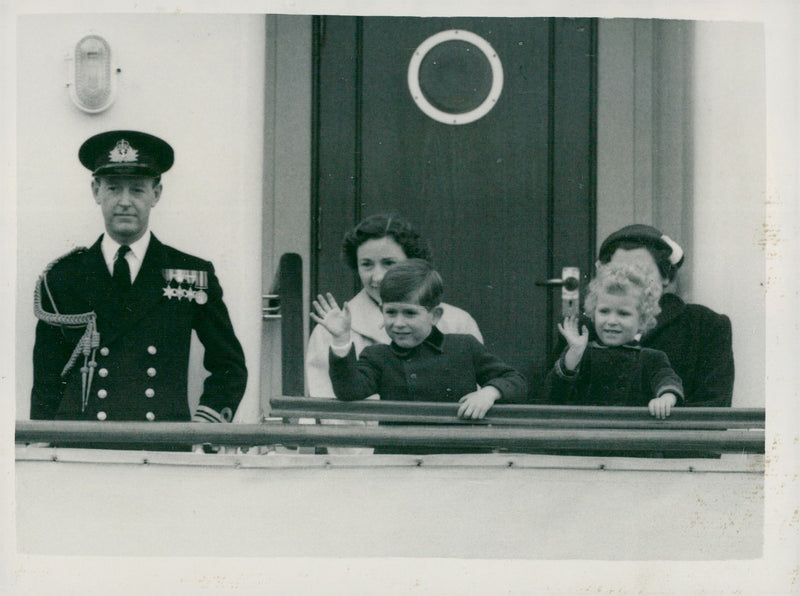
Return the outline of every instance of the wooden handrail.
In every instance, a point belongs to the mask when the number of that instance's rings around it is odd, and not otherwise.
[[[569,428],[651,428],[692,430],[707,429],[764,428],[765,413],[763,408],[674,408],[669,418],[662,420],[654,419],[644,407],[562,406],[505,404],[496,404],[482,421],[461,420],[456,416],[459,405],[454,403],[378,401],[372,400],[347,402],[338,400],[301,397],[275,397],[270,400],[271,416],[286,418],[306,418],[398,422],[432,424],[480,424]]]
[[[16,421],[16,440],[19,444],[44,442],[75,445],[110,444],[171,444],[178,445],[207,443],[232,446],[255,446],[273,444],[297,446],[366,446],[421,447],[449,449],[505,449],[513,451],[572,449],[652,452],[697,451],[764,453],[764,432],[760,430],[701,431],[693,430],[548,429],[504,426],[442,426],[420,425],[398,426],[355,426],[272,424],[229,424],[55,421]]]

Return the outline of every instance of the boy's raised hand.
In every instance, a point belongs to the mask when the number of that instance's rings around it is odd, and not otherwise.
[[[342,346],[350,342],[351,317],[348,305],[345,301],[341,310],[331,292],[324,295],[318,295],[316,300],[313,301],[313,307],[316,313],[312,312],[310,314],[311,318],[317,323],[322,325],[332,334],[334,345]]]

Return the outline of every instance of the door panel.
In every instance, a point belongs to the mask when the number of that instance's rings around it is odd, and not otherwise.
[[[365,216],[382,211],[396,211],[415,225],[432,246],[434,264],[445,279],[445,301],[466,309],[477,320],[489,349],[529,376],[537,386],[537,372],[545,369],[553,343],[555,291],[535,286],[535,281],[559,275],[563,265],[574,265],[588,272],[594,243],[594,21],[560,19],[324,17],[317,20],[316,172],[315,287],[346,299],[358,285],[338,258],[344,231]],[[414,51],[427,37],[448,29],[467,30],[484,38],[500,56],[504,75],[504,88],[492,111],[470,124],[448,125],[431,119],[416,106],[407,87],[407,68]],[[441,88],[464,83],[452,68],[443,71]],[[438,60],[448,59],[447,52],[438,53]],[[476,88],[486,88],[485,81],[476,81]],[[454,48],[456,61],[464,47]]]

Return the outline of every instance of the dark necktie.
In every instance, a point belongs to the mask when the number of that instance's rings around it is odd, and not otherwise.
[[[131,277],[130,268],[125,255],[131,250],[129,246],[123,244],[119,249],[114,263],[113,276],[113,282],[116,289],[121,291],[125,291],[131,287]]]

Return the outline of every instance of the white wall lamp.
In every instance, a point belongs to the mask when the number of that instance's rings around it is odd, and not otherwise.
[[[112,66],[110,45],[103,37],[93,34],[85,36],[76,44],[72,61],[68,85],[72,102],[84,112],[93,114],[102,112],[111,106],[115,100],[116,90],[116,76],[121,70]]]

